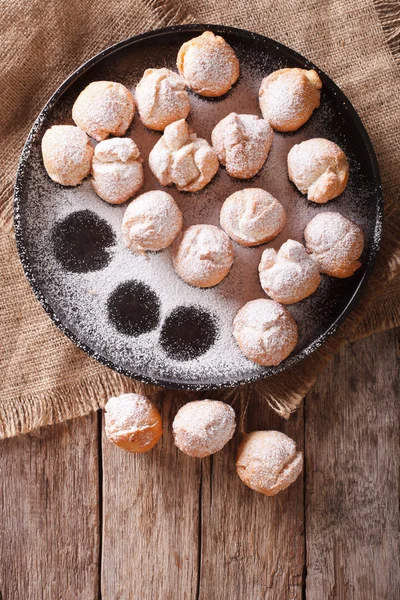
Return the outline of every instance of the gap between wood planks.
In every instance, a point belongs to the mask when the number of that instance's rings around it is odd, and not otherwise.
[[[239,434],[220,453],[201,461],[184,456],[172,445],[171,422],[186,396],[169,394],[156,400],[163,413],[165,432],[160,448],[147,456],[131,457],[112,447],[103,436],[102,448],[105,471],[103,482],[103,529],[101,586],[104,600],[124,599],[156,600],[277,600],[365,599],[365,588],[358,582],[363,579],[372,590],[371,600],[394,600],[393,590],[400,577],[395,572],[397,556],[394,548],[396,507],[386,498],[399,482],[394,473],[400,455],[396,438],[397,393],[395,387],[398,359],[394,356],[395,334],[391,332],[358,342],[342,351],[319,381],[304,405],[287,423],[266,409],[260,397],[252,397],[248,418],[248,431],[263,428],[281,429],[296,441],[305,454],[304,476],[286,491],[273,498],[266,498],[247,489],[236,476],[234,461]],[[375,438],[380,440],[394,460],[388,463],[384,453],[374,461],[372,443]],[[383,549],[373,548],[370,541],[385,536]],[[378,575],[389,567],[391,580],[385,582]],[[369,513],[362,512],[365,502],[364,488],[368,492]],[[385,516],[381,513],[383,496],[385,504]],[[387,470],[383,480],[378,474]],[[356,559],[359,551],[364,561]]]

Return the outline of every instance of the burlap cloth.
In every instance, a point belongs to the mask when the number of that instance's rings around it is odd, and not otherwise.
[[[0,347],[1,388],[0,397],[0,437],[7,437],[87,413],[103,405],[109,395],[134,389],[140,385],[102,366],[87,356],[58,331],[35,299],[25,278],[18,258],[12,233],[12,195],[19,155],[31,125],[47,99],[63,80],[85,60],[110,45],[134,34],[175,23],[195,22],[227,24],[252,30],[276,39],[304,54],[329,74],[345,92],[359,113],[371,137],[379,159],[384,188],[386,211],[382,251],[366,293],[356,309],[337,333],[316,353],[290,370],[256,385],[265,396],[267,402],[286,418],[293,411],[313,384],[318,373],[343,343],[400,324],[400,267],[399,218],[395,205],[400,187],[400,135],[400,81],[399,72],[400,6],[398,1],[348,0],[240,0],[233,2],[226,0],[187,1],[183,3],[146,0],[52,0],[14,0],[1,4],[0,27],[2,34],[0,65],[1,174],[0,197],[2,231],[0,256],[1,280],[0,320],[2,337]]]

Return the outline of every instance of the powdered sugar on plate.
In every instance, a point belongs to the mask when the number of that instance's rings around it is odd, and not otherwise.
[[[121,224],[127,204],[116,206],[107,205],[95,193],[88,178],[77,188],[64,188],[52,182],[45,173],[40,154],[40,141],[45,129],[53,124],[71,123],[71,107],[80,90],[91,81],[103,79],[119,81],[132,90],[147,68],[174,67],[179,41],[174,44],[157,45],[157,51],[142,50],[134,61],[132,51],[126,55],[121,51],[114,53],[112,65],[100,63],[87,73],[85,82],[78,81],[38,123],[30,145],[26,150],[21,165],[21,185],[17,192],[17,224],[25,268],[61,323],[87,349],[113,366],[144,378],[168,384],[188,385],[200,387],[228,384],[268,375],[276,371],[253,364],[242,355],[232,334],[232,321],[238,310],[248,301],[266,297],[260,285],[257,270],[263,250],[267,247],[279,248],[288,238],[304,243],[303,232],[306,225],[317,213],[327,210],[336,211],[353,220],[363,229],[366,239],[362,267],[350,280],[337,280],[324,276],[316,294],[288,308],[299,326],[299,342],[292,356],[283,365],[289,364],[305,349],[311,351],[345,308],[358,287],[373,250],[377,208],[376,191],[373,185],[366,151],[360,152],[360,141],[349,127],[345,109],[336,102],[333,92],[323,88],[320,108],[315,111],[309,122],[296,133],[287,135],[275,133],[268,159],[259,173],[249,181],[234,180],[221,167],[211,183],[198,193],[181,193],[174,187],[162,188],[149,169],[148,156],[161,134],[145,129],[137,115],[127,133],[137,144],[144,162],[145,182],[143,190],[163,189],[173,196],[184,216],[184,227],[202,223],[219,225],[219,213],[224,200],[234,192],[249,187],[264,188],[281,202],[287,214],[287,223],[276,239],[257,248],[245,248],[234,243],[235,259],[228,276],[215,288],[203,289],[191,287],[179,278],[173,268],[170,249],[141,256],[126,249],[122,241]],[[262,78],[274,69],[289,66],[272,46],[256,52],[238,37],[236,44],[230,40],[241,62],[241,75],[238,82],[226,96],[215,100],[202,98],[190,93],[191,111],[187,120],[197,135],[209,141],[212,128],[230,112],[260,115],[257,93]],[[318,136],[327,138],[339,144],[349,157],[350,180],[344,194],[325,206],[316,206],[298,192],[287,177],[287,153],[293,145],[305,139]],[[102,269],[84,272],[74,272],[64,269],[54,250],[56,225],[82,211],[89,211],[110,226],[115,236],[104,250],[107,256]],[[109,297],[127,281],[142,282],[154,293],[159,302],[159,318],[156,327],[139,335],[128,335],[117,328],[110,317],[108,303]],[[211,318],[214,329],[212,342],[197,357],[184,360],[168,352],[168,345],[160,343],[167,320],[181,307],[195,307]]]

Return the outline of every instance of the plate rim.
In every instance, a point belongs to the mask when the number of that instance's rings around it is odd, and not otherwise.
[[[45,104],[36,119],[29,133],[20,157],[14,191],[14,223],[16,244],[20,260],[26,277],[37,299],[58,329],[78,347],[101,364],[121,374],[144,383],[170,389],[178,389],[190,391],[203,391],[230,388],[262,380],[287,370],[315,352],[337,329],[350,314],[359,300],[369,279],[380,250],[382,236],[384,209],[383,193],[379,165],[372,142],[360,117],[351,102],[340,88],[325,72],[304,56],[284,44],[266,36],[244,29],[219,24],[188,24],[169,26],[145,32],[125,39],[104,49],[83,63],[65,79]],[[32,270],[24,243],[23,230],[20,215],[20,206],[24,176],[27,165],[25,160],[35,139],[36,132],[49,111],[66,90],[90,68],[122,48],[130,46],[143,40],[170,34],[174,32],[192,33],[196,34],[211,29],[216,35],[233,34],[251,41],[256,39],[261,43],[274,44],[278,50],[295,58],[305,65],[317,71],[341,101],[360,134],[372,165],[372,173],[375,186],[377,208],[373,242],[363,276],[344,309],[326,331],[297,354],[290,356],[276,367],[267,367],[268,370],[253,374],[247,378],[233,379],[214,384],[190,381],[178,381],[160,377],[154,378],[125,368],[106,358],[82,341],[65,325],[61,321],[41,290]]]

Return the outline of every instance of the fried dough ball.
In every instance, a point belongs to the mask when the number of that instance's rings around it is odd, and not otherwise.
[[[226,169],[230,176],[241,179],[247,179],[253,177],[262,167],[266,160],[272,144],[273,136],[273,130],[267,122],[254,115],[231,113],[217,124],[213,130],[211,135],[213,147],[217,154],[220,162]]]
[[[173,422],[173,432],[175,445],[183,452],[189,456],[202,458],[215,453],[222,449],[232,437],[236,428],[235,413],[232,407],[224,402],[206,399],[206,400],[195,401],[189,402],[179,409]]]
[[[259,299],[248,302],[240,309],[235,317],[233,324],[233,334],[243,354],[251,361],[264,366],[277,366],[291,353],[297,344],[298,336],[297,324],[287,309],[273,300],[263,299]]]
[[[288,155],[288,168],[289,178],[303,194],[307,195],[308,200],[318,203],[325,203],[339,196],[345,190],[349,176],[349,168],[346,156],[339,146],[328,140],[321,138],[314,138],[302,142],[292,147]]]
[[[296,241],[288,239],[280,248],[278,252],[271,248],[267,248],[263,253],[259,267],[259,273],[261,285],[265,292],[274,300],[283,304],[292,304],[300,301],[314,293],[318,287],[321,279],[319,265],[310,257],[302,244]]]
[[[77,186],[90,173],[93,154],[94,150],[89,138],[82,130],[74,126],[64,125],[55,125],[46,131],[42,140],[42,155],[45,168],[50,178],[57,183],[66,186]]]
[[[239,62],[234,51],[222,37],[214,35],[211,31],[206,31],[201,36],[194,38],[183,44],[178,53],[177,64],[179,72],[189,87],[197,94],[208,97],[215,97],[220,96],[228,92],[239,77]]]
[[[186,119],[190,111],[190,107],[189,98],[184,81],[178,74],[165,68],[158,69],[147,69],[136,88],[135,97],[140,118],[144,125],[150,129],[159,131],[163,131],[168,124],[181,119]]]
[[[337,278],[346,278],[352,276],[361,265],[360,258],[364,245],[364,236],[360,227],[337,212],[325,212],[319,214],[310,221],[306,227],[304,233],[307,249],[310,255],[319,265],[321,272]]]
[[[159,412],[153,403],[147,397],[137,394],[130,393],[110,398],[105,406],[105,431],[106,435],[111,442],[117,446],[129,452],[143,453],[149,451],[156,445],[162,434],[162,420]]]
[[[234,258],[234,253],[232,244],[226,233],[217,227],[207,224],[192,226],[185,230],[176,241],[172,249],[173,263],[176,273],[186,282],[194,286],[207,288],[218,284],[226,277],[232,265]]]
[[[112,138],[101,142],[96,146],[92,163],[92,184],[95,191],[102,199],[110,204],[121,204],[136,194],[144,183],[144,175],[142,161],[138,147],[132,139],[128,138]]]
[[[316,71],[297,68],[285,68],[273,72],[263,79],[259,92],[259,98],[260,108],[264,119],[276,130],[282,132],[295,131],[309,120],[313,111],[320,106],[320,90],[322,86],[321,80]]]
[[[148,251],[158,251],[167,248],[175,239],[182,228],[183,222],[183,217],[181,211],[172,197],[165,192],[158,190],[153,190],[139,196],[129,204],[123,218],[122,227],[122,234],[124,245],[131,250],[141,253]]]
[[[259,245],[269,241],[276,237],[281,231],[285,225],[286,221],[286,214],[282,205],[270,194],[264,190],[259,188],[247,188],[242,190],[235,192],[225,200],[222,206],[220,216],[220,222],[221,226],[232,239],[243,246],[251,247]]]
[[[126,132],[132,121],[134,116],[134,102],[131,92],[123,85],[119,83],[107,81],[96,81],[89,84],[80,94],[74,104],[72,110],[72,117],[76,125],[97,141],[101,141],[107,138],[111,134],[115,136],[123,136]]]
[[[149,154],[149,166],[161,185],[168,186],[174,184],[178,190],[190,192],[199,191],[207,185],[218,171],[219,165],[217,155],[205,139],[198,138],[196,134],[191,132],[186,121],[182,119],[172,123],[165,128],[164,134],[155,145]]]
[[[302,452],[296,450],[296,445],[294,441],[283,433],[276,431],[255,431],[246,435],[238,450],[236,465],[237,473],[242,481],[250,488],[267,496],[274,496],[289,486],[297,479],[303,468],[303,457]]]

